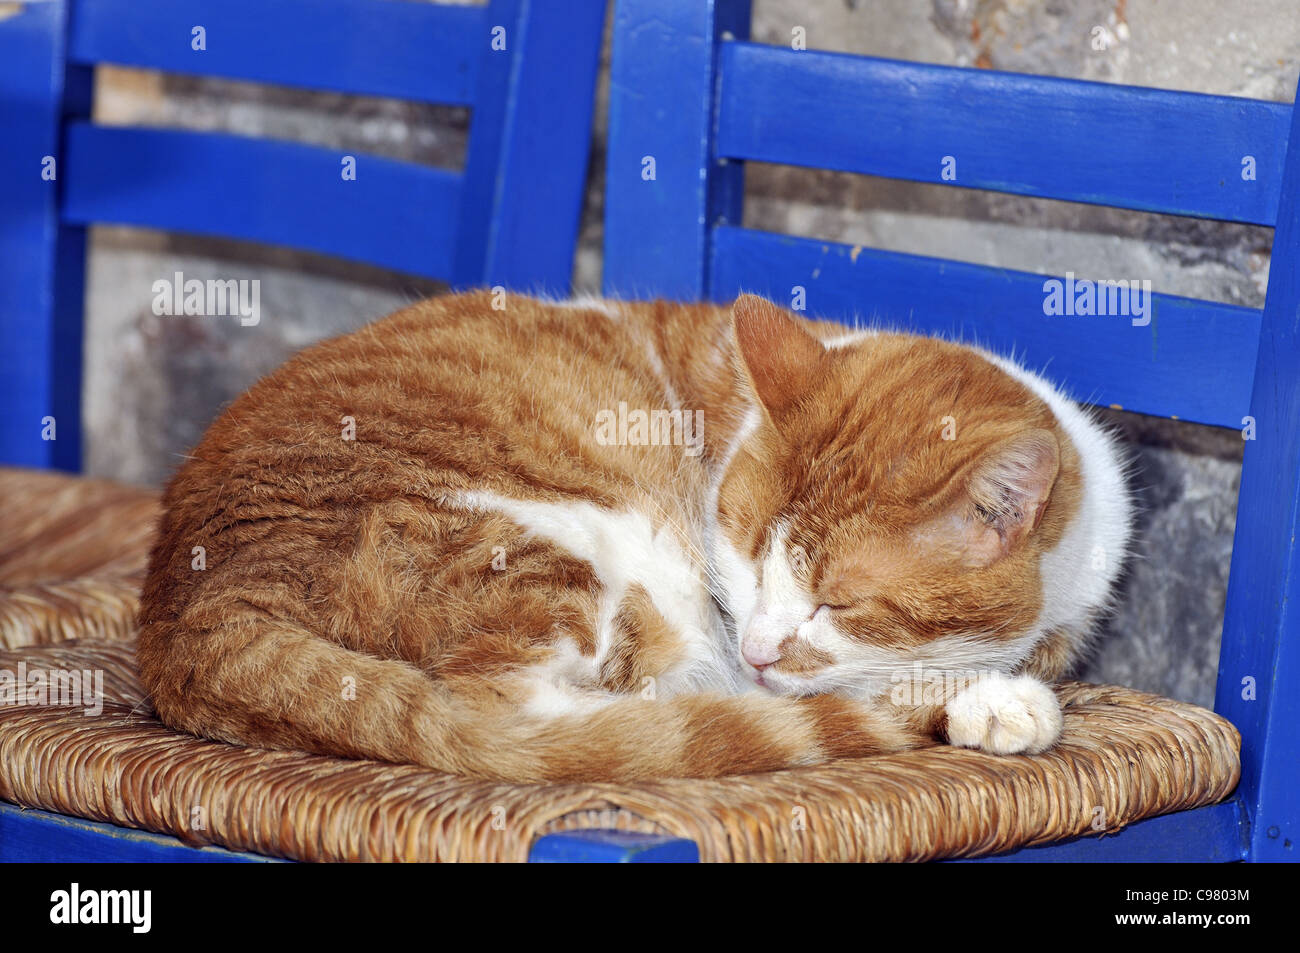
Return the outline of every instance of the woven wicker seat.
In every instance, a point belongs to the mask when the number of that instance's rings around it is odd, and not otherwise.
[[[101,716],[88,718],[79,708],[0,704],[0,800],[235,848],[302,860],[524,860],[536,836],[560,830],[599,827],[678,835],[697,841],[704,860],[918,860],[983,854],[1121,827],[1141,818],[1218,802],[1236,787],[1240,738],[1232,725],[1205,709],[1126,689],[1073,683],[1060,687],[1067,728],[1061,745],[1037,757],[999,757],[943,746],[896,755],[842,761],[820,767],[706,781],[672,780],[636,785],[509,785],[468,780],[410,767],[259,750],[208,742],[168,730],[151,715],[134,672],[133,643],[125,639],[56,642],[56,636],[106,618],[103,599],[84,604],[69,596],[70,623],[49,608],[23,615],[7,605],[53,584],[32,567],[55,572],[62,537],[40,551],[39,532],[6,525],[0,537],[0,634],[12,647],[0,651],[0,669],[32,668],[103,671],[106,702]],[[122,505],[122,517],[147,522],[152,497],[137,495],[129,506],[105,484],[84,484],[92,511],[84,519],[36,517],[67,535],[78,529],[89,578],[138,579],[141,536],[99,517],[109,506]],[[67,477],[34,476],[42,486],[16,512],[35,515],[37,502],[62,502]],[[90,589],[69,577],[59,584],[84,597]],[[93,518],[112,543],[86,531]],[[124,628],[99,621],[104,631],[121,636]]]
[[[132,633],[149,546],[159,510],[158,493],[107,481],[73,477],[46,471],[0,468],[0,635],[0,647],[40,644],[78,638],[128,638]]]

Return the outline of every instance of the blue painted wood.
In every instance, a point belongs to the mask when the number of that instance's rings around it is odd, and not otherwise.
[[[0,129],[4,132],[0,154],[0,408],[0,461],[27,466],[79,470],[82,273],[84,231],[60,225],[56,207],[66,172],[59,164],[61,113],[84,114],[89,106],[89,76],[65,63],[66,7],[62,3],[26,3],[12,16],[0,22]],[[45,421],[53,418],[53,440]]]
[[[705,264],[708,259],[710,226],[716,221],[740,222],[741,182],[738,166],[717,166],[713,150],[713,76],[719,38],[725,33],[738,37],[749,35],[749,3],[744,0],[678,0],[660,3],[616,3],[612,51],[607,170],[606,221],[603,286],[607,294],[623,298],[663,297],[694,301],[707,296]],[[649,160],[654,160],[653,178],[649,178]]]
[[[483,52],[465,169],[465,181],[452,283],[458,287],[487,285],[563,296],[568,292],[585,186],[595,86],[605,15],[605,0],[569,0],[561,17],[538,0],[493,0],[487,11],[488,31],[477,41]],[[539,118],[526,126],[514,120],[521,115]]]
[[[1243,833],[1243,805],[1235,798],[1219,804],[1138,821],[1118,833],[1074,838],[1050,845],[1023,848],[990,857],[954,859],[952,863],[1043,863],[1108,862],[1223,863],[1243,860],[1248,846]],[[530,862],[699,862],[698,846],[688,840],[612,831],[584,830],[540,837],[530,853]]]
[[[954,859],[952,863],[1105,863],[1128,862],[1177,863],[1225,863],[1243,860],[1247,854],[1243,805],[1235,798],[1226,802],[1197,809],[1145,819],[1130,825],[1118,833],[1074,838],[1045,846],[1028,847],[990,857]]]
[[[581,830],[548,835],[538,838],[530,852],[529,859],[530,863],[699,863],[698,846],[690,840],[656,835],[641,834],[612,830]]]
[[[217,847],[192,848],[176,838],[17,806],[0,801],[0,863],[142,863],[255,863],[278,862],[277,858],[230,851]]]
[[[76,223],[111,222],[227,236],[305,248],[436,278],[448,278],[455,235],[448,211],[458,203],[461,175],[450,171],[362,154],[356,156],[356,179],[343,179],[343,152],[309,145],[221,134],[74,123],[68,131],[66,167],[68,177],[63,218]]]
[[[488,36],[484,7],[371,0],[82,0],[75,5],[70,42],[72,60],[88,64],[107,62],[191,74],[215,75],[270,83],[451,104],[473,103],[480,52]],[[203,26],[205,49],[194,50],[192,31]]]
[[[1256,423],[1256,438],[1246,443],[1221,651],[1215,708],[1237,725],[1243,736],[1241,795],[1251,815],[1251,859],[1263,861],[1300,860],[1300,568],[1297,564],[1297,538],[1300,534],[1300,108],[1293,115],[1276,229],[1250,411]]]
[[[1148,325],[1134,326],[1134,316],[1044,316],[1046,276],[729,227],[715,230],[712,289],[716,300],[729,300],[742,291],[756,292],[790,305],[794,287],[804,288],[808,311],[822,317],[869,323],[972,341],[998,353],[1011,354],[1031,368],[1040,368],[1080,399],[1144,413],[1179,417],[1196,422],[1239,428],[1248,407],[1260,317],[1256,310],[1166,295],[1152,295]]]
[[[943,156],[955,159],[954,185],[1174,214],[1270,225],[1274,224],[1291,109],[1286,105],[1245,99],[933,65],[732,42],[722,48],[718,151],[726,156],[940,183]],[[1254,179],[1243,179],[1243,157],[1255,157]]]
[[[7,140],[0,156],[0,356],[0,463],[78,470],[85,224],[115,222],[291,245],[467,285],[495,284],[562,294],[568,289],[581,202],[603,15],[602,0],[581,0],[560,13],[532,0],[496,0],[487,7],[443,6],[387,0],[213,0],[32,0],[0,23],[0,124]],[[305,145],[167,130],[101,128],[88,124],[93,63],[111,62],[356,93],[475,105],[466,175],[359,154],[355,181],[342,178],[343,153]],[[57,181],[40,180],[42,156],[59,162]],[[507,50],[499,55],[490,48],[497,24],[507,30]],[[41,440],[43,419],[55,418],[57,441]],[[204,51],[192,46],[192,27],[205,27]]]

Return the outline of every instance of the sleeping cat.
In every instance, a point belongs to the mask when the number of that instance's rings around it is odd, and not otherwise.
[[[809,322],[752,295],[725,306],[579,300],[561,304],[479,293],[428,299],[351,334],[308,348],[234,402],[212,426],[169,486],[141,607],[140,671],[160,719],[176,728],[231,742],[422,765],[460,774],[524,782],[723,776],[916,747],[939,740],[1003,754],[1043,752],[1059,738],[1062,715],[1048,683],[1071,668],[1109,596],[1129,539],[1130,504],[1115,446],[1091,419],[1042,380],[1004,359],[940,340]],[[979,678],[929,679],[947,672],[979,673]]]

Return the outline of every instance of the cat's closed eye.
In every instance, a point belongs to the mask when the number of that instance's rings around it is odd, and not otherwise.
[[[819,614],[822,610],[837,611],[844,611],[852,608],[852,605],[848,603],[821,603],[816,610]]]

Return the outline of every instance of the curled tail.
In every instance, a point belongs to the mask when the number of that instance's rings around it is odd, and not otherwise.
[[[655,701],[619,696],[583,713],[544,718],[527,716],[489,691],[482,697],[457,695],[413,666],[356,652],[314,635],[292,623],[250,609],[232,620],[227,611],[216,632],[198,625],[143,621],[139,653],[141,676],[160,719],[172,727],[214,739],[257,746],[305,750],[321,754],[416,764],[455,774],[516,782],[617,781],[670,777],[711,777],[771,770],[913,747],[924,737],[887,707],[874,708],[830,695],[793,699],[757,694],[734,696],[692,695]]]
[[[624,781],[671,777],[713,777],[773,770],[901,749],[919,744],[921,737],[888,713],[830,695],[797,699],[752,694],[740,696],[691,695],[653,701],[622,697],[591,713],[563,716],[542,722],[501,723],[491,748],[479,749],[479,762],[468,772],[519,781]]]

